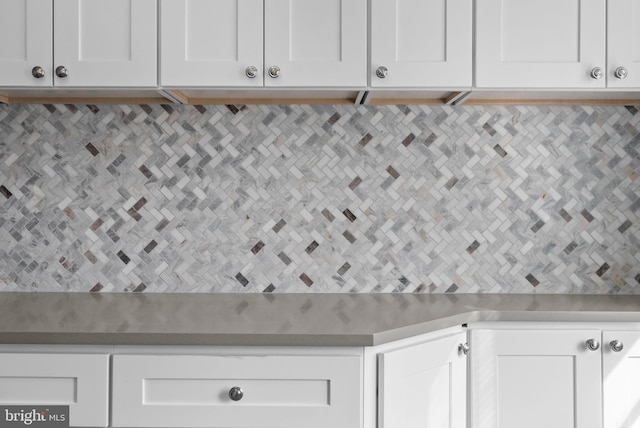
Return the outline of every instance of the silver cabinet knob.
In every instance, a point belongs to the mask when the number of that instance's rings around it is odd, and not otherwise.
[[[610,342],[610,344],[611,350],[615,352],[619,352],[623,350],[624,346],[622,342],[618,340],[614,340]]]
[[[280,68],[276,66],[272,66],[268,69],[268,73],[270,77],[274,78],[278,78],[280,75]]]
[[[234,401],[240,401],[243,397],[243,392],[241,388],[236,386],[233,386],[229,391],[229,398]]]
[[[628,70],[624,67],[619,67],[615,70],[614,75],[615,77],[619,79],[625,79],[628,75]]]
[[[55,71],[57,77],[58,76],[60,78],[66,78],[68,75],[68,70],[63,66],[58,66]]]
[[[38,66],[34,67],[33,66],[32,73],[31,71],[33,77],[36,78],[43,78],[45,75],[45,71],[42,67]]]
[[[592,78],[597,80],[602,78],[604,75],[602,68],[598,67],[596,67],[592,69],[590,75]]]
[[[248,78],[254,78],[256,77],[258,72],[257,68],[253,66],[250,66],[245,69],[245,73]]]
[[[458,345],[458,352],[465,355],[468,355],[470,351],[470,346],[467,344],[469,343],[462,343]]]
[[[376,69],[376,76],[381,79],[386,77],[388,73],[388,68],[384,66],[381,66]]]
[[[600,344],[598,340],[594,339],[590,339],[586,341],[586,345],[589,350],[594,351],[598,350],[600,348]]]

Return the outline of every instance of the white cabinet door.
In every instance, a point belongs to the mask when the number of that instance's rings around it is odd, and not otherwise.
[[[605,70],[606,9],[604,0],[481,0],[476,3],[476,86],[480,88],[604,88],[606,83],[606,78],[593,79],[590,72],[597,67]]]
[[[371,0],[371,62],[370,75],[372,87],[470,87],[472,83],[472,16],[473,0]],[[381,78],[375,73],[381,66],[387,69],[386,77]]]
[[[0,25],[3,35],[0,40],[0,86],[51,86],[53,81],[52,64],[52,50],[53,0],[24,0],[20,1],[8,0],[0,0]],[[41,67],[45,75],[37,79],[32,73],[35,67]]]
[[[55,86],[90,86],[95,87],[156,86],[157,82],[157,9],[156,0],[55,0],[54,17],[54,70],[61,66],[67,68],[68,76],[64,78],[54,77]]]
[[[472,423],[473,428],[517,427],[522,428],[565,428],[569,427],[592,428],[602,428],[601,350],[590,351],[585,344],[588,339],[600,340],[600,330],[472,330],[470,339]]]
[[[263,0],[161,0],[161,66],[160,81],[163,86],[217,86],[221,87],[246,86],[263,86]],[[255,71],[247,69],[254,66]]]
[[[640,0],[616,0],[608,2],[608,63],[607,72],[608,86],[614,88],[640,88]],[[626,77],[620,78],[616,76],[616,70],[621,67],[627,71]]]
[[[112,427],[201,427],[224,428],[326,428],[330,427],[359,428],[362,422],[362,365],[360,356],[205,356],[183,355],[114,355],[113,360],[113,382]]]
[[[378,424],[379,428],[462,428],[466,427],[467,357],[458,351],[459,344],[466,342],[466,334],[462,333],[409,347],[384,353],[379,355],[379,417]]]
[[[640,428],[640,389],[638,385],[640,381],[640,332],[622,332],[604,331],[603,336],[603,377],[604,428]],[[613,341],[618,341],[622,346],[622,350],[614,351]]]
[[[367,0],[270,0],[265,2],[265,86],[300,87],[364,87],[367,83]],[[272,75],[279,77],[272,77],[269,72],[272,68]]]
[[[0,404],[9,405],[69,405],[69,426],[100,427],[108,427],[109,389],[109,355],[87,354],[29,354],[7,353],[0,355]]]

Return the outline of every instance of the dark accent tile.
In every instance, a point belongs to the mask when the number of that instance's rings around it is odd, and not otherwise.
[[[135,205],[132,207],[137,211],[139,211],[147,202],[146,198],[142,197],[141,199],[137,201]]]
[[[225,106],[231,113],[235,115],[236,114],[240,111],[235,105],[225,105]]]
[[[166,219],[162,219],[155,228],[156,231],[160,231],[164,229],[169,223],[169,221],[165,218]]]
[[[540,283],[530,272],[526,277],[526,279],[530,282],[533,287],[537,287]]]
[[[71,113],[75,114],[78,110],[78,109],[75,105],[71,104],[65,104],[65,106]]]
[[[180,168],[182,168],[186,163],[187,165],[188,161],[192,158],[186,154],[185,154],[176,162],[176,166]]]
[[[203,114],[207,112],[207,110],[205,106],[201,105],[195,105],[193,106],[199,113]]]
[[[424,293],[426,290],[426,285],[422,283],[415,289],[413,293]]]
[[[396,179],[401,175],[390,165],[389,165],[386,170],[394,179]]]
[[[235,277],[236,280],[244,287],[250,282],[239,272],[238,272]]]
[[[0,193],[7,199],[11,198],[13,195],[4,185],[0,185]]]
[[[158,245],[156,241],[155,240],[151,240],[146,246],[145,245],[144,252],[148,254],[149,253]]]
[[[130,258],[122,251],[119,251],[117,254],[117,255],[121,260],[124,264],[128,264],[130,262]]]
[[[263,291],[263,293],[271,293],[275,290],[275,286],[273,284],[269,284]]]
[[[457,291],[459,287],[454,283],[444,292],[447,293],[453,293]]]
[[[445,188],[448,190],[451,190],[458,182],[459,181],[457,177],[453,177],[445,184]]]
[[[279,221],[273,226],[272,230],[276,233],[278,233],[286,224],[285,220],[283,219],[282,219]]]
[[[640,273],[638,274],[633,278],[639,283],[640,283]]]
[[[597,276],[601,277],[609,270],[610,266],[606,263],[604,263],[596,272]]]
[[[304,283],[310,288],[313,283],[313,281],[304,273],[302,273],[299,278]]]
[[[97,282],[91,289],[90,292],[100,292],[104,287],[101,283]]]
[[[493,148],[502,158],[506,157],[508,153],[505,151],[503,147],[498,144],[496,144]]]
[[[314,240],[305,250],[306,253],[309,254],[313,253],[313,251],[320,245]]]
[[[153,175],[151,171],[144,165],[141,165],[139,168],[140,172],[148,179],[153,177]]]
[[[127,211],[129,215],[137,221],[138,221],[142,218],[140,214],[133,208],[131,208]]]
[[[67,217],[71,220],[75,220],[76,218],[75,212],[69,207],[67,207],[63,209],[63,211]]]
[[[85,147],[94,157],[98,155],[100,153],[94,145],[90,143],[88,143]]]
[[[428,147],[437,139],[437,135],[433,133],[432,133],[424,140],[423,144]]]
[[[358,176],[357,178],[356,176],[348,186],[351,190],[355,190],[362,182],[362,179]]]
[[[561,216],[566,222],[570,222],[572,220],[572,216],[566,211],[567,210],[561,209],[559,213],[560,213]]]
[[[151,114],[153,111],[152,107],[146,104],[141,104],[140,107],[147,115]]]
[[[256,254],[262,250],[262,248],[266,245],[262,242],[264,241],[260,241],[256,243],[251,250],[252,254]]]
[[[623,233],[625,232],[631,227],[632,223],[631,221],[627,219],[625,222],[618,227],[618,231],[621,233]]]
[[[168,114],[172,114],[174,111],[174,110],[170,105],[166,104],[161,104],[161,106]]]
[[[285,263],[285,265],[289,265],[291,263],[291,259],[283,252],[279,252],[278,256],[283,263]]]
[[[101,110],[95,105],[86,105],[89,110],[94,114],[96,114]]]
[[[367,134],[363,136],[361,140],[359,141],[359,145],[361,145],[363,147],[367,145],[372,139],[373,137],[368,132]]]
[[[469,245],[466,250],[469,254],[472,254],[478,247],[479,249],[480,244],[477,240],[473,240],[475,241]]]
[[[130,123],[135,119],[137,115],[135,112],[136,111],[132,111],[126,115],[123,120],[123,123],[126,125]]]
[[[535,233],[542,228],[545,224],[546,223],[542,220],[538,220],[531,228],[532,232]]]
[[[97,218],[90,227],[91,231],[95,231],[101,227],[101,226],[104,222],[101,218]]]
[[[144,283],[140,283],[133,291],[135,293],[143,292],[147,287],[146,286]]]
[[[53,114],[54,113],[57,111],[54,105],[48,104],[44,104],[44,106],[49,112]]]
[[[97,261],[97,257],[89,250],[87,250],[84,254],[85,258],[91,262],[93,264],[95,264]]]
[[[496,133],[495,129],[494,129],[488,122],[483,125],[483,129],[491,136],[494,136]]]
[[[329,125],[333,125],[334,124],[341,118],[340,114],[336,112],[327,120],[327,124]]]
[[[412,133],[410,133],[402,142],[402,144],[406,147],[410,145],[415,139],[416,138],[414,134]]]
[[[321,212],[326,219],[330,221],[328,222],[333,222],[333,221],[335,218],[331,212],[328,209],[324,208]]]
[[[347,262],[346,262],[338,269],[337,273],[342,276],[351,268],[351,265]]]
[[[110,229],[107,230],[107,235],[114,243],[119,241],[120,238],[119,237],[114,230],[110,228]]]
[[[594,218],[591,214],[587,209],[583,209],[581,212],[582,216],[589,222],[591,222],[595,219]]]
[[[567,245],[563,250],[565,254],[569,255],[578,245],[575,241],[573,241]]]
[[[269,126],[272,121],[276,118],[276,116],[273,112],[269,112],[266,117],[262,120],[262,122],[265,126]]]
[[[356,240],[355,236],[351,234],[348,230],[343,231],[343,235],[352,245]]]
[[[351,222],[353,222],[357,219],[355,215],[348,209],[344,209],[343,213],[347,219]]]
[[[634,106],[625,106],[626,109],[633,115],[635,115],[638,111],[638,109]]]

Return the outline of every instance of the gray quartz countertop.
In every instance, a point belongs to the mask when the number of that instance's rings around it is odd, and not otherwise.
[[[79,344],[237,345],[362,346],[375,345],[443,328],[479,321],[547,321],[640,322],[640,295],[533,295],[511,294],[446,294],[442,295],[406,294],[153,294],[123,293],[96,294],[64,293],[0,293],[0,343]]]

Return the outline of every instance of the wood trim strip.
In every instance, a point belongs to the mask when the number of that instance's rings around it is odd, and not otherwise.
[[[7,104],[11,103],[10,102],[10,98],[7,96],[0,94],[0,102]]]
[[[445,99],[432,98],[434,99],[424,98],[374,98],[367,102],[370,104],[378,105],[393,104],[432,104],[443,105],[447,103]]]
[[[336,98],[188,98],[188,104],[225,104],[229,105],[252,104],[354,104],[354,99]]]
[[[51,104],[165,104],[171,101],[163,97],[119,97],[115,98],[99,97],[21,97],[18,96],[7,98],[11,103],[22,103]]]
[[[636,105],[640,104],[640,99],[483,99],[479,98],[477,99],[466,99],[460,104],[465,105],[490,104],[508,104],[512,105],[516,104],[529,105],[555,105],[559,104],[564,105]]]

